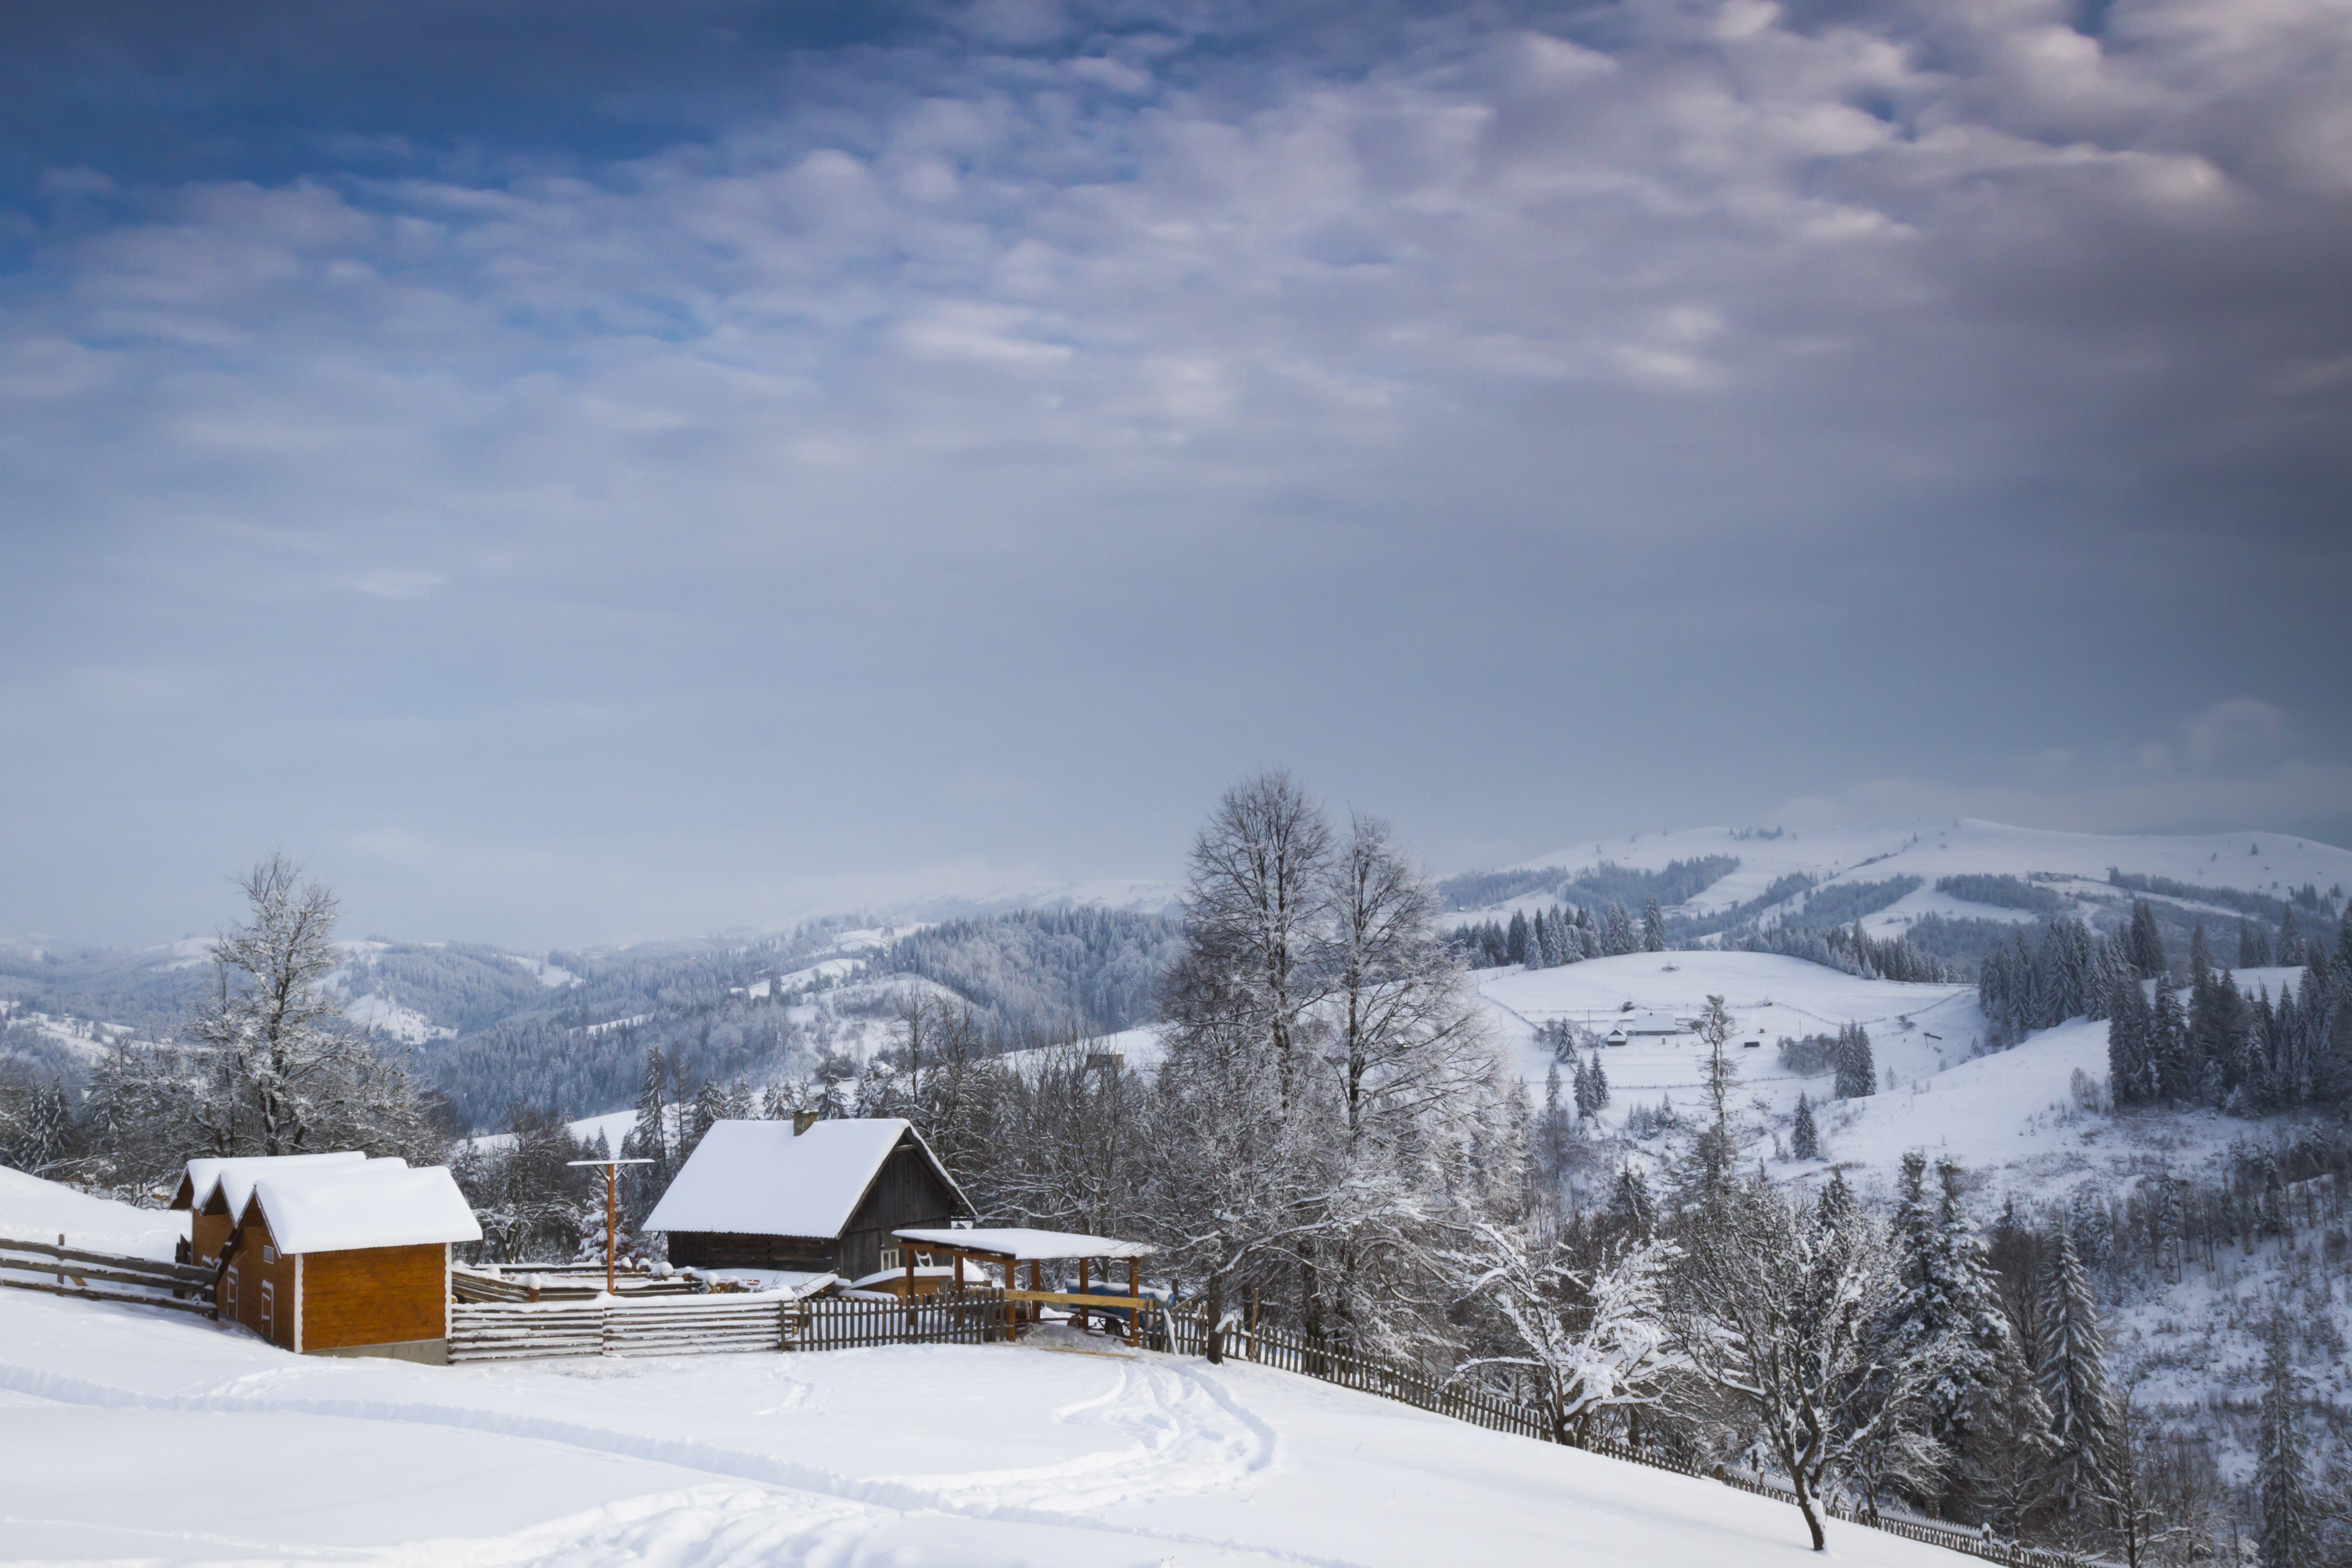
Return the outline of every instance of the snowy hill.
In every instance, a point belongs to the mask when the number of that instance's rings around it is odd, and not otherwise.
[[[0,1464],[12,1500],[5,1555],[20,1560],[273,1561],[487,1564],[891,1563],[908,1568],[1045,1563],[1408,1565],[1576,1561],[1601,1568],[1700,1568],[1811,1560],[1794,1509],[1721,1486],[1496,1433],[1279,1372],[1143,1353],[1063,1353],[1030,1346],[935,1347],[448,1367],[294,1356],[203,1320],[9,1292],[0,1299]],[[1842,1561],[1886,1568],[1950,1568],[1949,1552],[1833,1521],[1831,1546]],[[26,1194],[0,1186],[0,1232],[30,1225]]]
[[[1464,923],[1549,907],[1559,900],[1590,906],[1655,897],[1688,934],[1711,932],[1734,921],[1751,927],[1861,922],[1874,938],[1905,933],[1927,917],[2018,924],[2059,915],[2112,927],[2133,897],[2148,897],[2176,936],[2196,921],[2224,928],[2246,914],[2273,929],[2291,902],[2301,904],[2305,921],[2333,921],[2352,886],[2352,852],[2293,836],[2246,832],[2202,836],[2105,836],[2021,828],[1974,819],[1898,822],[1801,832],[1702,828],[1563,848],[1496,871],[1449,878],[1444,882]]]

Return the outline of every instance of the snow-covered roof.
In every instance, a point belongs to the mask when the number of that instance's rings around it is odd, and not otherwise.
[[[1150,1244],[1085,1234],[1009,1227],[981,1229],[902,1229],[892,1232],[895,1237],[918,1244],[958,1248],[978,1254],[1022,1261],[1098,1258],[1145,1258],[1158,1250]]]
[[[289,1255],[480,1240],[483,1235],[469,1205],[446,1166],[410,1170],[398,1160],[374,1160],[361,1165],[268,1173],[254,1185],[254,1197],[279,1249]]]
[[[908,1137],[966,1213],[971,1206],[909,1123],[905,1119],[841,1119],[817,1121],[796,1136],[790,1121],[722,1121],[713,1124],[643,1225],[646,1231],[719,1233],[806,1237],[838,1237],[902,1138]]]
[[[236,1177],[230,1214],[239,1214],[250,1194],[252,1183],[262,1171],[299,1169],[332,1164],[352,1164],[365,1161],[368,1157],[359,1150],[297,1155],[203,1158],[188,1161],[186,1171],[191,1210],[203,1211],[226,1177]]]

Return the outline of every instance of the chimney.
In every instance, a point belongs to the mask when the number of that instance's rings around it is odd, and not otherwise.
[[[805,1132],[820,1120],[820,1112],[814,1110],[798,1110],[793,1113],[793,1134],[796,1138]]]

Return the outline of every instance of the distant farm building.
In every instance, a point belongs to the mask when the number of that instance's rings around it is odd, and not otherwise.
[[[449,1245],[481,1239],[479,1226],[446,1167],[410,1170],[403,1161],[346,1154],[202,1163],[216,1168],[191,1172],[183,1187],[202,1237],[192,1249],[219,1268],[216,1300],[220,1317],[242,1323],[272,1343],[299,1353],[388,1357],[436,1363],[446,1362]],[[225,1235],[215,1235],[223,1214],[234,1215]]]
[[[908,1121],[902,1119],[796,1119],[790,1121],[722,1121],[712,1125],[645,1223],[645,1230],[667,1234],[671,1263],[704,1268],[745,1268],[835,1274],[850,1280],[903,1266],[891,1231],[908,1226],[943,1226],[975,1215],[973,1206]]]

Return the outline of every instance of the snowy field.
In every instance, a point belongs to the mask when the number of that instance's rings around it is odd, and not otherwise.
[[[1585,1563],[1669,1568],[1812,1562],[1796,1510],[1721,1487],[1494,1433],[1273,1371],[1166,1357],[991,1346],[424,1368],[399,1363],[296,1357],[199,1319],[6,1293],[0,1317],[0,1561],[515,1565],[543,1563],[992,1565]],[[1948,1567],[1948,1552],[1832,1522],[1832,1550],[1848,1563]]]
[[[1824,1159],[1808,1166],[1782,1161],[1775,1174],[1802,1177],[1839,1163],[1888,1180],[1908,1149],[1954,1160],[1987,1179],[1986,1204],[2011,1191],[2038,1199],[2062,1196],[2078,1181],[2139,1171],[2154,1153],[2189,1169],[2251,1131],[2250,1123],[2201,1111],[2124,1121],[2079,1111],[2072,1095],[2076,1071],[2102,1083],[2107,1075],[2105,1023],[2079,1020],[2035,1035],[2011,1050],[1971,1058],[1985,1030],[1973,986],[1909,984],[1855,977],[1790,957],[1739,952],[1679,952],[1625,955],[1543,970],[1496,969],[1478,973],[1478,991],[1497,1038],[1538,1096],[1551,1058],[1534,1038],[1540,1026],[1560,1018],[1603,1034],[1628,1001],[1636,1015],[1696,1015],[1709,994],[1723,994],[1738,1027],[1735,1039],[1761,1038],[1761,1048],[1738,1050],[1738,1104],[1755,1120],[1785,1131],[1801,1091],[1818,1105]],[[1602,1120],[1622,1130],[1631,1110],[1669,1099],[1686,1120],[1701,1113],[1706,1049],[1694,1035],[1634,1042],[1601,1052],[1612,1100]],[[1868,1029],[1882,1086],[1870,1099],[1825,1104],[1833,1084],[1829,1074],[1801,1079],[1780,1067],[1778,1038],[1828,1033],[1851,1021]],[[2278,994],[2302,972],[2277,968],[2234,971],[2242,991]]]

